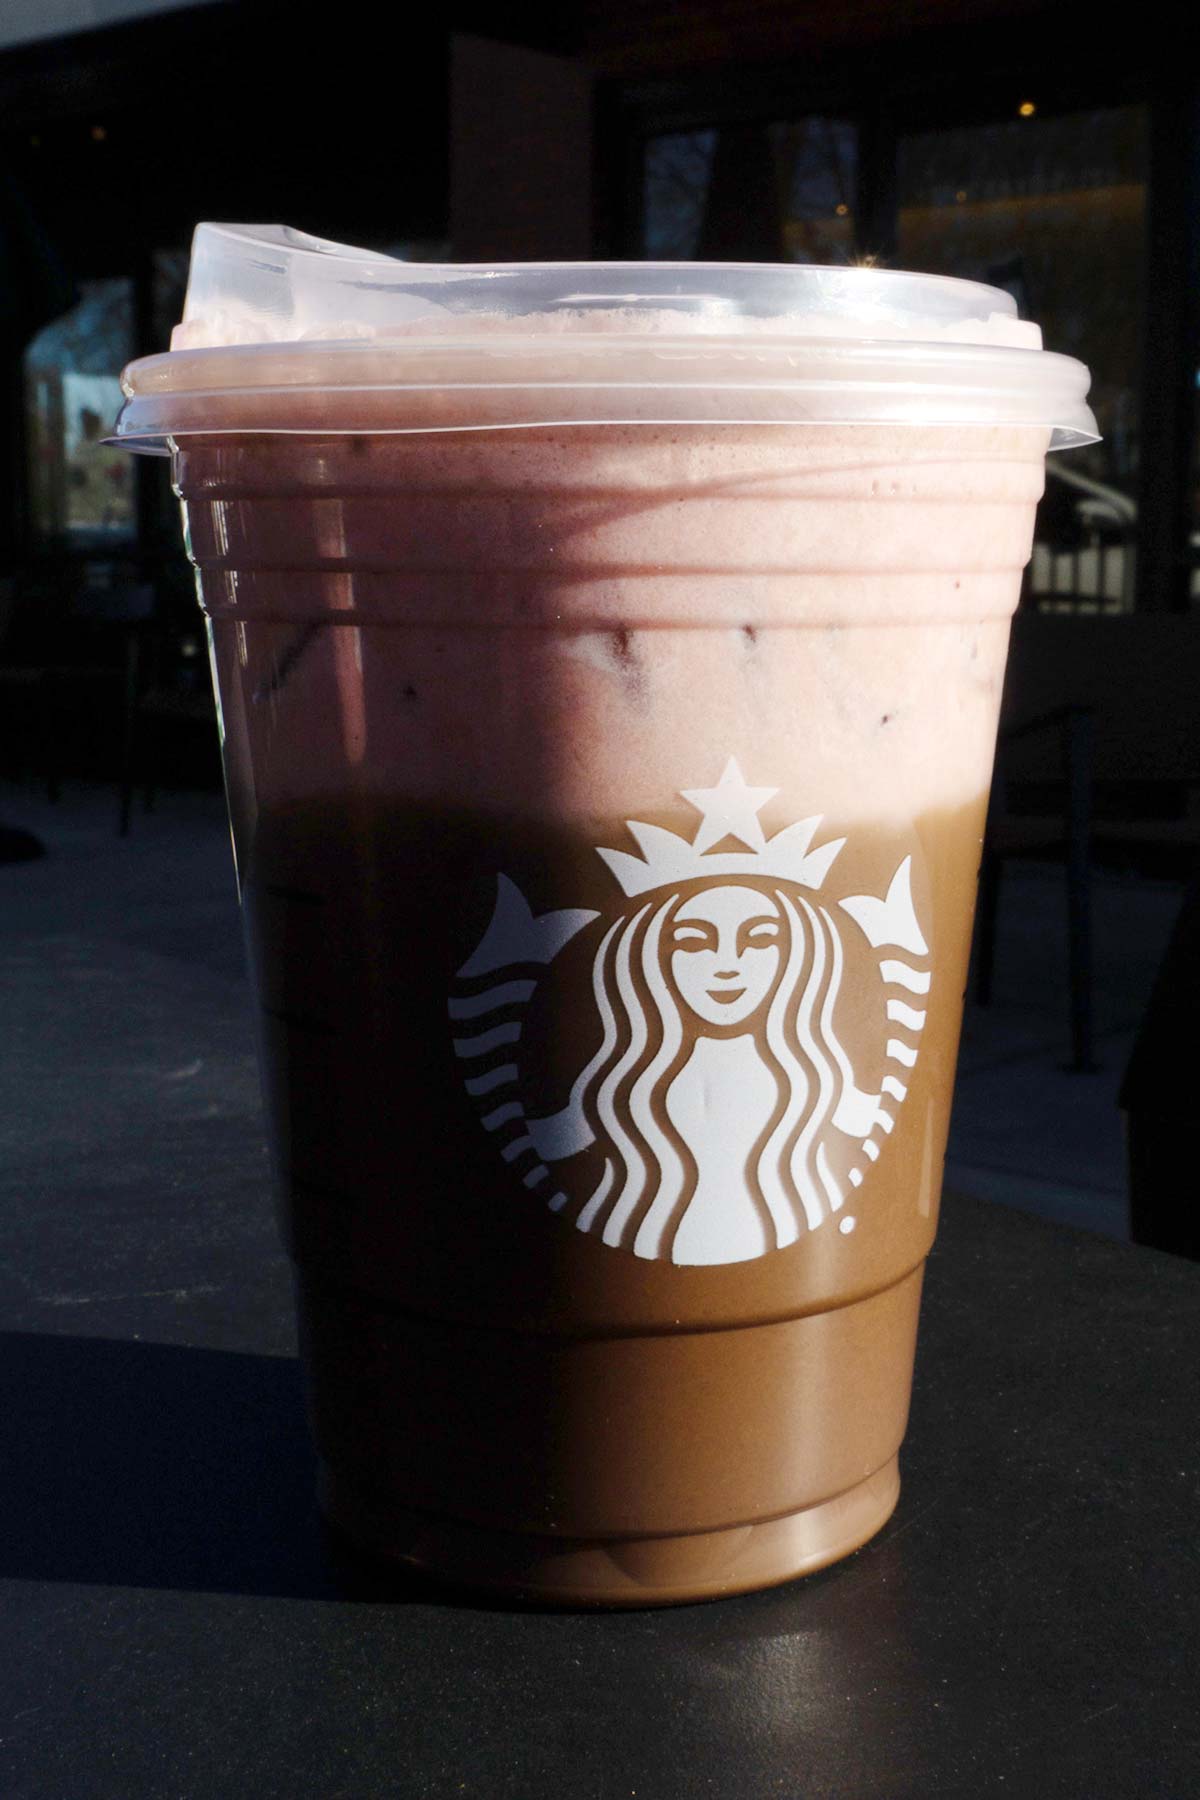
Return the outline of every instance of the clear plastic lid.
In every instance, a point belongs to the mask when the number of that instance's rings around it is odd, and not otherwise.
[[[1098,433],[1086,399],[1090,377],[1081,362],[1042,350],[1038,326],[1019,319],[1012,296],[978,283],[867,267],[681,263],[572,263],[483,266],[417,264],[316,239],[284,227],[203,224],[196,229],[184,316],[168,353],[132,363],[122,376],[126,398],[111,440],[135,449],[166,451],[175,438],[209,432],[415,432],[599,424],[958,424],[1044,427],[1054,448],[1094,441]]]

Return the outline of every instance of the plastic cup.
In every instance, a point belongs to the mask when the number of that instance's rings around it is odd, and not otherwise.
[[[693,1599],[777,1582],[836,1560],[872,1536],[896,1505],[924,1261],[933,1240],[1005,652],[1049,445],[1087,440],[1086,370],[1042,351],[1005,296],[970,284],[860,270],[586,265],[498,270],[413,268],[276,233],[201,228],[180,349],[130,368],[119,437],[141,448],[169,447],[209,630],[283,1231],[293,1257],[326,1513],[358,1542],[434,1574],[535,1598],[620,1605]]]

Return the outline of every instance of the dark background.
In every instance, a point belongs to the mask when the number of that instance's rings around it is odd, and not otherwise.
[[[670,258],[876,262],[983,279],[1008,289],[1054,347],[1088,362],[1103,442],[1047,460],[1047,490],[1013,635],[991,851],[1042,856],[1186,878],[1200,849],[1200,498],[1196,430],[1200,371],[1200,82],[1181,26],[1155,5],[1102,15],[1093,7],[1020,0],[629,0],[457,5],[387,14],[350,0],[318,24],[281,0],[216,0],[90,30],[18,41],[0,19],[0,778],[46,781],[117,776],[128,807],[134,784],[218,784],[203,638],[165,465],[103,449],[127,360],[165,348],[181,309],[191,231],[200,218],[276,222],[421,259]],[[1071,939],[1074,1027],[1087,1009],[1087,934]]]
[[[154,676],[195,682],[196,622],[163,468],[120,463],[93,446],[110,422],[99,402],[82,410],[83,447],[62,444],[61,395],[33,390],[38,360],[114,376],[128,357],[164,348],[181,303],[190,231],[199,218],[275,221],[420,257],[476,260],[665,254],[733,259],[876,260],[979,276],[1009,288],[1057,346],[1091,363],[1105,444],[1054,463],[1024,610],[1051,626],[1016,663],[1010,717],[1070,699],[1113,709],[1112,667],[1137,663],[1142,687],[1165,663],[1200,674],[1190,619],[1200,594],[1195,437],[1200,279],[1200,90],[1178,33],[1152,10],[1102,23],[1093,8],[988,0],[829,7],[811,0],[624,0],[619,5],[458,5],[385,16],[352,0],[318,27],[278,0],[218,0],[88,31],[0,47],[0,636],[0,666],[36,669],[119,660],[119,635],[101,626],[139,606],[158,620]],[[1131,773],[1148,784],[1123,814],[1187,813],[1200,759],[1195,730],[1180,719],[1171,755],[1139,750],[1121,721],[1098,740],[1098,780]],[[102,715],[75,760],[117,743],[120,707],[75,693],[74,711]],[[1019,691],[1025,659],[1040,671],[1028,696]],[[61,346],[73,318],[81,345]]]
[[[1200,843],[1200,646],[1196,443],[1200,86],[1184,30],[1160,11],[977,0],[648,0],[380,11],[348,0],[313,26],[297,5],[223,0],[101,30],[34,39],[0,51],[0,803],[68,781],[82,826],[14,877],[5,912],[2,1167],[6,1509],[0,1552],[10,1614],[4,1796],[208,1794],[683,1795],[1182,1797],[1195,1789],[1194,1290],[1186,1264],[953,1199],[931,1264],[902,1510],[860,1556],[806,1583],[712,1607],[604,1619],[460,1606],[380,1579],[319,1538],[295,1367],[286,1265],[268,1212],[247,1005],[216,800],[138,820],[127,845],[83,776],[213,785],[219,780],[200,629],[164,463],[103,460],[101,407],[124,360],[166,347],[197,219],[262,220],[429,257],[858,256],[992,278],[1093,368],[1106,443],[1055,466],[1016,628],[1006,707],[1009,728],[1088,707],[1090,857],[1182,875]],[[1071,793],[1057,724],[1002,748],[1009,842],[1061,854]],[[1194,1236],[1189,1049],[1169,1131],[1152,1117],[1163,1086],[1152,1043],[1133,1068],[1129,1103],[1145,1100],[1157,1195],[1171,1195]],[[1043,1145],[1090,1129],[1040,1040],[1005,1120]],[[1193,902],[1153,1001],[1166,1036],[1192,1041],[1200,910]],[[1060,978],[1025,881],[1000,921],[1025,936],[1038,997]],[[1112,962],[1145,950],[1118,886]],[[1136,1234],[1188,1248],[1161,1217]]]

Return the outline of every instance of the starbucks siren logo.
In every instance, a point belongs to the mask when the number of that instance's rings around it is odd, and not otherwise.
[[[827,907],[817,898],[846,839],[814,846],[820,815],[794,822],[767,839],[757,815],[778,789],[748,787],[732,757],[716,787],[681,791],[702,817],[692,840],[639,820],[627,824],[641,854],[598,848],[625,898],[615,917],[577,908],[535,916],[515,882],[500,874],[493,916],[476,949],[458,971],[460,987],[448,1004],[466,1088],[501,1156],[529,1190],[545,1189],[547,1205],[608,1245],[684,1265],[734,1263],[783,1248],[835,1216],[844,1234],[856,1225],[846,1203],[883,1150],[915,1060],[926,1012],[888,989],[923,997],[929,990],[928,948],[912,904],[910,856],[900,861],[884,895],[852,894]],[[560,1110],[531,1117],[522,1094],[520,1043],[530,1001],[565,946],[593,924],[600,935],[590,970],[597,1043]],[[861,1089],[837,1024],[850,950],[878,992],[880,1091]],[[715,849],[731,838],[745,850]]]

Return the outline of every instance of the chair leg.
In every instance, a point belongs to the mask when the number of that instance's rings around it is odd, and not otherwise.
[[[1134,1243],[1200,1261],[1200,1215],[1192,1200],[1192,1190],[1180,1181],[1179,1170],[1186,1167],[1191,1148],[1188,1125],[1178,1113],[1135,1111],[1126,1116],[1128,1154],[1130,1235]]]
[[[1068,719],[1067,746],[1068,799],[1067,878],[1068,966],[1072,1058],[1070,1068],[1078,1073],[1094,1070],[1090,837],[1090,809],[1091,715],[1085,709],[1074,709]]]
[[[143,809],[146,814],[151,814],[155,809],[158,782],[157,771],[159,744],[159,725],[155,714],[151,710],[143,708],[139,714],[140,743],[142,763],[142,793]]]
[[[129,836],[132,814],[133,786],[128,773],[123,771],[119,797],[118,835],[123,838]]]
[[[62,764],[60,733],[62,726],[62,710],[60,706],[59,682],[54,675],[47,673],[41,679],[41,702],[43,750],[48,800],[55,805],[61,800]]]
[[[155,725],[146,727],[146,759],[143,786],[143,802],[144,810],[147,814],[154,813],[158,786],[157,771],[158,731]]]
[[[122,738],[118,832],[121,837],[129,836],[132,814],[136,741],[136,711],[140,663],[140,645],[136,632],[132,630],[127,641]]]
[[[1090,888],[1090,872],[1085,862],[1082,866],[1069,865],[1067,886],[1068,918],[1068,940],[1072,1071],[1085,1072],[1095,1069],[1092,998],[1092,946]]]

